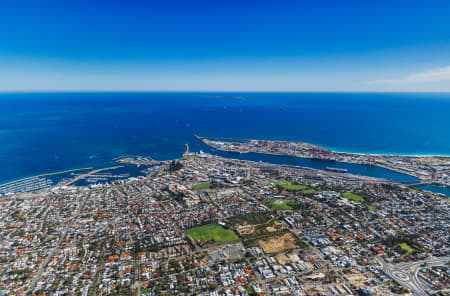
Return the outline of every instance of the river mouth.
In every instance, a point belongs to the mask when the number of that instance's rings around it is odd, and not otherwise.
[[[415,187],[416,188],[427,191],[430,191],[434,193],[438,193],[446,195],[448,197],[450,197],[450,188],[446,188],[438,186],[430,185],[420,185]]]
[[[390,181],[399,182],[408,185],[420,182],[420,179],[410,175],[404,174],[394,171],[376,166],[372,166],[363,164],[357,164],[334,161],[335,160],[318,159],[302,158],[259,153],[236,153],[217,150],[206,145],[204,145],[205,147],[204,151],[211,154],[227,158],[253,161],[258,162],[260,161],[273,164],[282,165],[288,165],[311,168],[321,170],[326,170],[330,167],[343,169],[347,170],[347,173],[364,176],[385,179]],[[443,194],[450,198],[450,189],[438,186],[428,185],[413,186],[422,190]]]
[[[331,167],[338,169],[347,170],[347,173],[351,174],[384,179],[405,184],[412,184],[417,183],[421,180],[419,178],[380,167],[363,164],[358,164],[342,162],[331,160],[304,158],[294,157],[252,152],[246,153],[236,153],[214,149],[204,144],[204,149],[202,151],[215,155],[227,158],[260,162],[258,161],[280,165],[287,165],[311,168],[321,170],[326,170]]]

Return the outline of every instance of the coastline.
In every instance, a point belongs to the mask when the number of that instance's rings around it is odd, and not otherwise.
[[[12,180],[8,180],[4,182],[0,183],[0,187],[10,184],[33,178],[40,177],[62,174],[76,171],[85,170],[103,170],[111,168],[109,167],[105,167],[96,169],[93,167],[87,167],[89,168],[84,168],[70,169],[62,171],[41,174],[19,178]],[[321,147],[332,150],[332,151],[352,155],[360,155],[389,156],[400,156],[423,157],[448,157],[450,162],[450,156],[438,155],[422,155],[392,154],[377,154],[361,153],[345,152],[334,150],[324,146],[319,146]],[[389,167],[377,164],[376,166],[393,171],[414,177],[415,176],[407,172],[400,170],[396,170]],[[288,156],[281,153],[269,152],[262,153],[256,152],[251,153],[266,154],[280,156]],[[314,158],[303,156],[291,156],[291,157],[307,159],[312,159]],[[227,150],[211,147],[209,147],[217,150],[225,152],[231,152]],[[164,161],[178,160],[183,158],[183,155],[177,158],[166,160]],[[342,163],[359,164],[359,163],[344,161],[337,161]],[[243,141],[252,140],[260,140],[258,139],[238,139]],[[123,156],[118,157],[111,159],[113,160],[117,159]],[[279,142],[289,142],[287,141],[276,141]],[[249,152],[240,153],[240,154],[245,154]],[[199,137],[202,138],[209,138],[207,137]]]
[[[284,143],[303,143],[327,150],[331,153],[336,153],[348,156],[361,156],[394,157],[417,158],[444,158],[450,162],[450,155],[413,154],[368,153],[343,151],[332,147],[322,146],[310,143],[293,141],[262,140],[260,139],[242,139],[211,137],[202,137],[195,134],[194,137],[210,148],[214,150],[231,153],[233,153],[233,151],[221,148],[208,145],[204,140],[218,140],[226,142],[239,141],[245,142],[254,141],[260,141]],[[89,170],[89,171],[86,175],[90,174],[92,170],[97,171],[101,171],[111,169],[111,167],[104,167],[96,168],[92,167],[72,169],[50,173],[40,174],[12,180],[9,180],[0,184],[0,188],[7,185],[26,180],[41,177],[63,174],[76,171]],[[425,181],[416,175],[404,170],[386,165],[379,162],[375,162],[377,163],[370,165],[419,179],[418,180],[417,185],[432,185],[432,182]],[[311,157],[306,155],[290,155],[279,152],[267,151],[263,152],[249,151],[234,151],[235,153],[244,154],[251,153],[272,155],[284,157],[290,157],[304,159],[315,160]],[[343,163],[361,165],[368,165],[367,163],[355,161],[349,161],[345,159],[339,160],[331,160],[339,163]],[[186,151],[181,156],[173,159],[182,159],[189,151],[189,145],[185,143]],[[124,156],[119,156],[112,159],[113,161]],[[311,169],[322,170],[317,168],[311,167]],[[446,188],[439,186],[435,186],[441,188]],[[71,184],[75,182],[70,182]]]
[[[305,141],[319,144],[334,151],[355,155],[400,155],[423,158],[425,163],[428,157],[450,157],[450,132],[446,127],[450,126],[450,120],[442,113],[450,107],[450,101],[442,102],[426,96],[428,112],[424,115],[422,100],[413,94],[400,96],[402,101],[390,100],[390,95],[354,94],[350,95],[320,94],[252,94],[249,100],[207,100],[203,94],[182,93],[146,94],[51,94],[2,95],[2,100],[1,121],[3,128],[0,138],[3,144],[0,153],[3,166],[0,175],[0,184],[27,177],[74,168],[91,166],[98,168],[110,166],[113,158],[125,155],[151,156],[156,159],[167,160],[179,158],[184,151],[182,145],[188,142],[192,151],[199,151],[203,144],[197,141],[192,135],[228,136],[232,138],[246,138]],[[382,122],[377,119],[382,109],[385,115]],[[357,116],[358,126],[354,126],[352,116]],[[401,112],[396,112],[406,104],[409,108]],[[42,139],[56,139],[50,142]],[[32,104],[38,100],[41,104]],[[23,113],[28,116],[19,117]],[[284,110],[280,111],[281,104]]]
[[[332,152],[336,152],[348,154],[353,155],[358,155],[381,156],[398,156],[421,157],[440,157],[449,158],[450,162],[450,154],[435,154],[423,152],[424,153],[410,152],[374,152],[370,151],[366,152],[362,151],[353,151],[343,148],[335,148],[337,147],[313,143],[296,140],[289,141],[285,140],[259,139],[255,138],[238,138],[216,137],[205,137],[194,134],[194,137],[201,141],[203,139],[218,140],[222,140],[226,142],[237,141],[266,141],[270,142],[293,143],[305,143],[330,150]]]
[[[87,168],[83,168],[68,170],[52,173],[42,174],[24,178],[19,179],[0,184],[0,187],[17,182],[38,177],[54,175],[62,174],[77,171],[89,170],[89,172],[78,175],[67,184],[67,185],[76,183],[79,179],[82,179],[92,174],[99,172],[118,168],[123,166],[116,166],[112,167],[105,167],[96,169],[92,167]],[[391,171],[417,178],[418,177],[398,169],[394,169],[390,167],[378,164],[373,166],[375,166]],[[430,186],[435,187],[441,189],[448,190],[448,188],[425,183],[420,182],[416,184],[411,184],[412,187],[421,190],[430,191],[430,190],[423,189],[419,186]],[[326,170],[316,168],[312,167],[305,167],[294,165],[292,166],[300,169],[308,169],[322,171],[326,172]],[[251,152],[249,153],[261,154],[265,154],[279,156],[288,156],[281,153],[274,153],[276,152],[266,153]],[[359,175],[361,176],[383,180],[399,183],[398,181],[391,180],[384,178],[368,176],[369,175]],[[187,156],[189,152],[189,147],[186,143],[186,151],[181,158],[174,158],[177,159],[181,159]],[[355,164],[366,165],[364,164],[351,162],[341,161],[336,161],[342,163]],[[225,152],[229,152],[229,151],[208,146],[209,147],[215,150]],[[294,156],[289,156],[294,158],[313,159],[308,157]],[[257,161],[249,160],[243,160],[253,163],[257,164]],[[224,158],[236,159],[231,156]],[[349,173],[356,176],[359,174]],[[283,166],[291,166],[287,164],[282,165]],[[359,155],[369,155],[367,154],[356,154]],[[223,157],[224,156],[216,155],[219,157]],[[246,152],[241,154],[247,154]],[[271,164],[273,163],[268,162],[267,163]],[[281,165],[279,164],[274,164],[275,165]],[[51,189],[54,185],[50,187]]]
[[[320,146],[322,147],[331,150],[335,152],[350,154],[357,155],[381,156],[396,156],[423,157],[438,157],[449,158],[449,162],[450,160],[450,153],[448,154],[438,154],[416,153],[405,153],[383,152],[350,152],[347,150],[345,151],[334,147],[328,146]]]
[[[203,139],[222,140],[226,142],[237,141],[266,141],[271,142],[294,143],[305,143],[330,150],[331,152],[335,152],[352,155],[356,155],[365,156],[363,155],[372,156],[383,156],[416,157],[436,157],[449,158],[450,162],[450,154],[440,154],[422,153],[418,153],[384,152],[375,152],[353,151],[335,147],[331,146],[324,145],[312,143],[295,140],[290,141],[284,140],[259,139],[255,138],[237,138],[215,137],[211,137],[199,136],[195,134],[194,136],[201,141]]]

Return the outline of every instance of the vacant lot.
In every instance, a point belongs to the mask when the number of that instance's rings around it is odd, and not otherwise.
[[[357,202],[364,202],[365,200],[364,198],[356,194],[351,193],[347,192],[346,193],[342,193],[342,196],[347,199],[350,200]]]
[[[205,241],[212,241],[220,243],[229,241],[238,240],[238,236],[231,230],[224,229],[224,228],[216,224],[210,224],[206,225],[187,230],[186,233],[194,239],[200,242]]]
[[[298,248],[296,241],[294,237],[291,233],[286,233],[280,236],[274,236],[267,239],[257,241],[266,254],[283,252],[283,251],[291,249]]]

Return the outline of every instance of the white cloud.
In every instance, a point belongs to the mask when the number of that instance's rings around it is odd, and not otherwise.
[[[397,84],[418,83],[433,82],[446,81],[450,81],[450,66],[434,69],[433,69],[420,73],[414,74],[401,78],[396,79],[380,80],[369,81],[368,84]]]

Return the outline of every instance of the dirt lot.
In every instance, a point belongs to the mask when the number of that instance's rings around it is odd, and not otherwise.
[[[236,230],[239,234],[239,235],[243,236],[245,235],[249,235],[253,233],[255,229],[255,226],[253,225],[238,225],[240,226],[236,226]]]
[[[290,233],[285,233],[284,235],[280,236],[271,237],[271,238],[264,240],[259,240],[258,242],[260,246],[264,251],[266,253],[278,253],[287,250],[297,248],[298,246],[296,245],[294,236]]]

